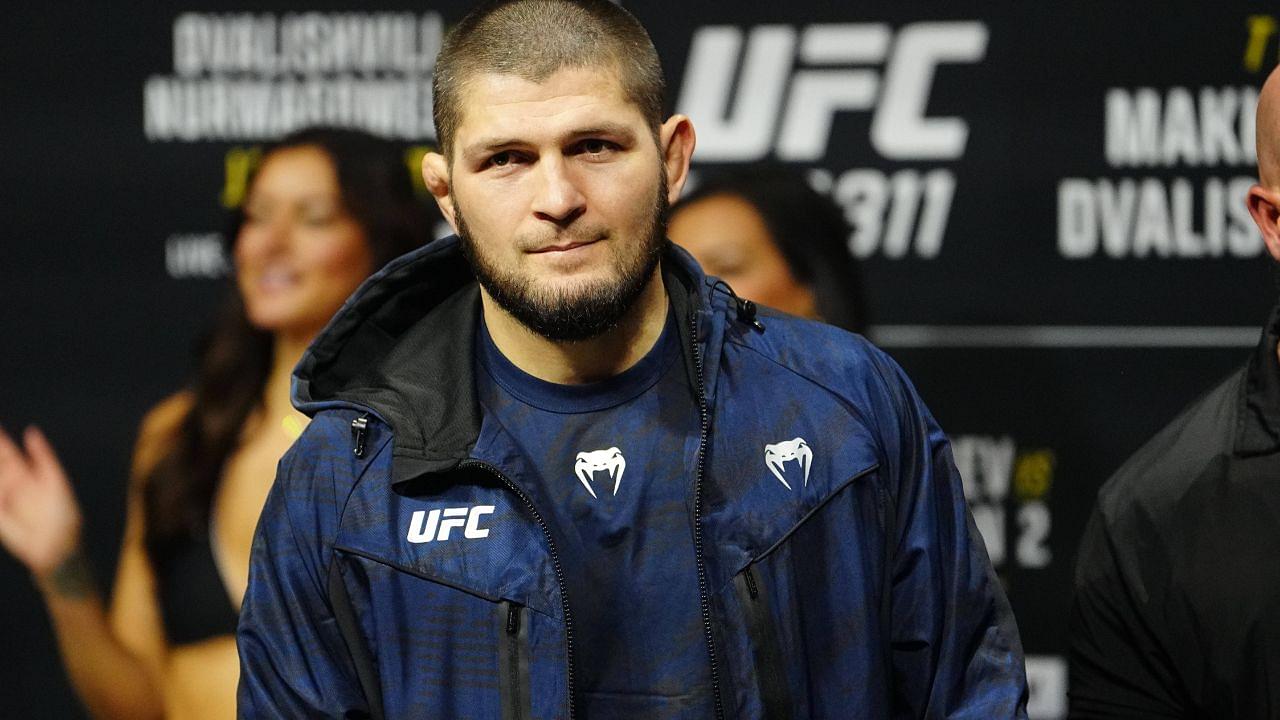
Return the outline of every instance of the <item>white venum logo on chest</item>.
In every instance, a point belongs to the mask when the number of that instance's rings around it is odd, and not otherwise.
[[[618,447],[612,447],[604,450],[578,452],[574,467],[575,474],[593,498],[599,497],[593,487],[597,473],[607,472],[607,478],[613,482],[612,494],[616,495],[618,491],[626,465],[625,459]]]
[[[787,473],[786,469],[789,462],[794,460],[796,469],[792,471],[792,481],[798,478],[793,477],[799,470],[803,470],[803,484],[806,488],[812,462],[813,454],[806,441],[799,436],[794,439],[764,446],[764,460],[767,467],[772,473],[789,491],[793,487],[787,480]]]

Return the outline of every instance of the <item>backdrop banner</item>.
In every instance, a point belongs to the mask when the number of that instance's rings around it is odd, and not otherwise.
[[[1008,1],[866,2],[848,8],[816,0],[764,3],[652,0],[631,8],[651,32],[667,71],[669,109],[690,115],[697,130],[696,173],[765,160],[792,164],[841,207],[850,221],[849,250],[863,261],[874,340],[901,362],[950,436],[976,520],[1016,611],[1027,654],[1034,718],[1056,718],[1065,713],[1067,626],[1073,556],[1098,487],[1131,452],[1189,402],[1244,361],[1277,294],[1265,252],[1242,201],[1255,176],[1254,113],[1259,85],[1280,58],[1280,14],[1237,2],[1112,3],[1104,8]],[[319,123],[368,129],[402,144],[407,174],[434,144],[429,83],[443,34],[468,3],[230,3],[215,1],[117,9],[105,4],[54,4],[4,31],[0,116],[7,229],[0,279],[0,423],[11,429],[34,422],[46,429],[65,460],[86,512],[86,546],[105,586],[118,551],[131,443],[143,412],[182,384],[192,369],[192,349],[229,287],[222,235],[226,211],[239,203],[260,144],[299,126]],[[24,570],[8,555],[0,558],[0,717],[79,717],[83,714],[67,683],[41,603]]]

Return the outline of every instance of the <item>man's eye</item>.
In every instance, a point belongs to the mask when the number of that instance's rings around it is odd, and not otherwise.
[[[582,147],[583,151],[591,155],[598,155],[603,153],[609,149],[609,144],[602,140],[594,139],[590,139],[583,142]]]
[[[503,167],[509,164],[512,160],[512,156],[510,152],[501,152],[492,156],[489,160],[489,165],[497,167]]]

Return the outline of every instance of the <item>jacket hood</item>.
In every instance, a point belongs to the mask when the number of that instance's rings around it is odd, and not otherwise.
[[[479,288],[462,253],[458,236],[445,237],[394,260],[363,283],[310,346],[292,373],[293,405],[309,416],[331,407],[357,407],[374,413],[394,430],[393,481],[398,484],[426,474],[449,471],[469,456],[479,432],[481,417],[474,384],[474,334],[480,315]],[[722,339],[724,310],[729,307],[729,293],[713,293],[712,285],[688,253],[668,242],[661,261],[661,270],[684,340],[686,367],[692,384],[698,381],[697,357],[704,358],[705,387],[713,388],[715,362],[707,362]]]

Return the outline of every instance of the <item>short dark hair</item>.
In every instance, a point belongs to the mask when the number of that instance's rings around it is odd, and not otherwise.
[[[469,13],[446,37],[436,62],[433,80],[433,116],[440,148],[445,157],[451,157],[453,138],[461,118],[461,95],[468,80],[476,74],[487,73],[513,75],[539,84],[560,69],[614,66],[627,96],[639,109],[655,134],[661,123],[665,83],[658,55],[647,32],[634,16],[608,0],[504,0],[484,4]]]
[[[766,163],[739,167],[705,175],[694,190],[683,197],[672,209],[673,215],[682,208],[712,197],[732,196],[745,201],[758,212],[793,276],[813,291],[818,313],[828,323],[856,332],[864,332],[868,319],[868,308],[866,304],[860,264],[852,255],[847,244],[850,228],[840,207],[812,187],[799,172],[779,164]]]

